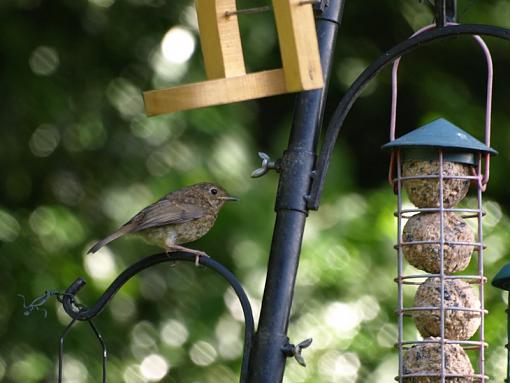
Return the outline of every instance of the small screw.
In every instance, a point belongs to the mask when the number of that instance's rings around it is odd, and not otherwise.
[[[306,363],[302,355],[302,350],[310,346],[313,340],[312,338],[309,338],[295,345],[288,343],[282,347],[282,350],[287,357],[294,357],[299,364],[304,367],[306,367]]]

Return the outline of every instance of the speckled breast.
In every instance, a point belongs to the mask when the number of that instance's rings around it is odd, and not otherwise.
[[[184,223],[178,224],[174,224],[150,228],[142,231],[139,234],[148,242],[163,248],[167,248],[167,242],[178,244],[182,244],[194,241],[206,234],[212,227],[216,219],[217,215],[207,215],[198,219]]]
[[[175,238],[175,244],[181,244],[194,241],[200,238],[208,232],[212,227],[217,217],[216,215],[207,215],[195,220],[174,226],[176,235]]]

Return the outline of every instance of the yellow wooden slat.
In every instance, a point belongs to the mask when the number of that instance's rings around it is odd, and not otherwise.
[[[319,88],[323,86],[323,80],[314,17],[311,4],[300,4],[300,0],[272,0],[278,35],[284,72],[285,72],[286,84],[288,91],[295,91]]]
[[[284,74],[282,69],[277,69],[222,79],[212,80],[169,88],[149,91],[143,93],[146,114],[151,116],[191,109],[242,101],[287,93]]]
[[[246,73],[237,15],[233,15],[226,17],[224,12],[236,10],[236,0],[196,0],[196,7],[200,33],[200,37],[206,72],[208,78],[213,79],[238,76]]]
[[[150,116],[265,97],[292,92],[319,88],[323,86],[323,81],[313,13],[311,4],[300,4],[300,0],[273,0],[273,4],[279,39],[283,68],[254,73],[246,74],[238,23],[236,15],[225,16],[226,11],[233,12],[236,8],[235,0],[196,0],[201,40],[207,75],[210,80],[176,87],[145,92],[144,97],[146,113]]]

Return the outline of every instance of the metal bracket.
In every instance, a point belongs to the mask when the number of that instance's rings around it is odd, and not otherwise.
[[[315,13],[321,15],[329,5],[329,0],[319,0],[317,1],[313,1],[313,8]]]
[[[435,5],[435,13],[436,23],[438,27],[443,27],[449,22],[457,22],[457,0],[436,0]]]
[[[441,27],[445,26],[447,22],[456,23],[457,21],[458,13],[457,0],[419,0],[420,3],[425,3],[430,7],[431,11],[435,14],[436,24]]]
[[[258,178],[264,175],[270,170],[276,170],[278,173],[280,170],[280,160],[272,161],[268,154],[267,154],[263,152],[258,152],[258,156],[262,159],[262,162],[261,167],[255,170],[251,173],[251,177],[254,178]]]
[[[309,338],[295,345],[289,343],[285,344],[282,348],[283,353],[288,357],[294,357],[299,364],[304,367],[306,367],[306,363],[302,355],[302,350],[310,346],[313,340],[312,338]]]

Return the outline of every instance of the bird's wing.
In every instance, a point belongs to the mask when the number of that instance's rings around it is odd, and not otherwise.
[[[171,202],[168,199],[164,198],[142,210],[125,225],[132,225],[131,232],[137,232],[148,228],[172,224],[178,224],[187,222],[202,217],[205,213],[204,209],[196,205]]]

